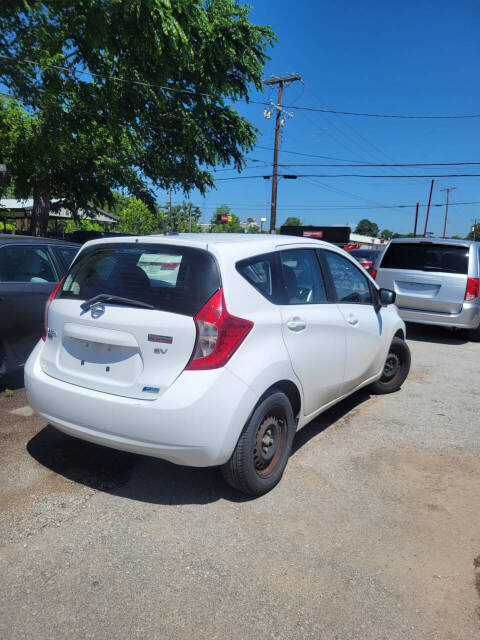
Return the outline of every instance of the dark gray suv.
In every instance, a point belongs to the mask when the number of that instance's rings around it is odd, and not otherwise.
[[[448,239],[418,239],[397,239],[390,241],[382,255],[378,259],[371,272],[380,286],[396,291],[396,302],[401,316],[405,321],[466,329],[471,340],[480,341],[480,242]]]
[[[79,246],[59,240],[14,235],[0,234],[0,378],[22,367],[36,343],[42,335],[44,310],[46,301],[56,284],[63,276],[77,253]]]

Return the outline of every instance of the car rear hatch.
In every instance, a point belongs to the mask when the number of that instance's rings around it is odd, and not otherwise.
[[[89,246],[78,255],[48,311],[48,329],[40,364],[45,373],[60,380],[95,390],[133,398],[155,399],[171,385],[188,364],[194,350],[196,339],[195,314],[220,287],[220,278],[215,259],[205,250],[177,245],[134,242],[110,243]]]
[[[420,242],[392,242],[384,254],[378,271],[377,280],[381,286],[394,290],[397,295],[397,304],[400,308],[418,310],[435,313],[458,314],[462,309],[466,289],[469,261],[469,245],[445,243],[431,241],[422,241]]]

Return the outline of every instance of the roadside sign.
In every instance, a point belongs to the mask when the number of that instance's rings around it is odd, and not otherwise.
[[[344,245],[348,243],[350,239],[350,227],[346,226],[315,226],[311,225],[301,226],[287,226],[283,225],[280,230],[281,234],[307,238],[312,238],[321,239],[336,244]]]
[[[323,231],[313,231],[303,230],[302,235],[303,237],[310,238],[323,238]]]

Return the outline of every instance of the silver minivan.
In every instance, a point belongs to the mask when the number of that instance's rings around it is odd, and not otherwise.
[[[406,239],[392,239],[371,270],[371,274],[381,287],[396,291],[396,302],[401,316],[405,321],[466,329],[471,340],[480,341],[480,242],[461,240],[428,238]]]

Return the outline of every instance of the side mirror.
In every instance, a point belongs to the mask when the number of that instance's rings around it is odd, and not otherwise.
[[[387,306],[394,303],[396,299],[396,293],[393,291],[385,288],[381,288],[378,292],[379,300],[382,306]]]

